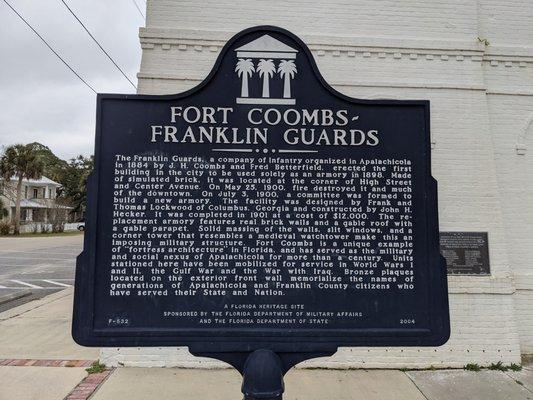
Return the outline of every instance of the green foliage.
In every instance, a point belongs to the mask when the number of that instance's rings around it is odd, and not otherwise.
[[[37,176],[32,177],[28,176],[23,177],[37,179],[43,175],[63,185],[58,192],[58,197],[62,200],[62,204],[72,206],[74,212],[84,211],[85,207],[87,194],[86,187],[88,177],[92,171],[94,163],[93,156],[85,157],[80,155],[68,161],[63,160],[56,156],[48,147],[36,142],[25,145],[19,145],[9,146],[6,150],[4,155],[7,155],[9,149],[13,147],[22,147],[30,149],[32,153],[42,166],[41,173]],[[13,163],[2,163],[3,156],[0,160],[0,173],[4,178],[9,175],[9,178],[17,174],[14,168],[10,167]],[[1,166],[5,164],[5,168]]]
[[[94,163],[93,156],[87,157],[80,155],[68,161],[63,171],[61,177],[59,177],[58,182],[62,184],[61,196],[67,200],[69,204],[73,207],[73,211],[77,212],[85,209],[87,194],[87,181],[89,176],[93,169]]]
[[[515,372],[520,371],[522,370],[522,366],[518,364],[512,363],[509,367],[510,370],[515,371]]]
[[[469,363],[464,366],[464,370],[473,371],[477,372],[481,370],[481,367],[476,363]]]
[[[89,373],[87,374],[92,374],[104,372],[106,368],[105,364],[100,363],[99,361],[96,361],[92,363],[91,367],[90,367],[85,370]]]
[[[57,182],[61,183],[61,178],[63,177],[65,168],[67,167],[67,162],[57,157],[48,147],[41,144],[37,142],[35,142],[28,144],[33,146],[34,150],[37,154],[43,164],[43,175]]]
[[[500,361],[496,363],[492,363],[488,368],[490,370],[508,371],[508,367],[504,366],[502,362]]]
[[[13,176],[21,177],[24,179],[40,179],[44,170],[44,165],[40,157],[36,147],[34,143],[25,145],[17,144],[10,146],[5,149],[3,154],[0,158],[0,174],[6,181],[10,181]]]
[[[9,183],[12,179],[16,180],[16,193],[14,227],[14,234],[18,235],[20,228],[20,203],[22,196],[22,181],[25,179],[40,179],[43,173],[44,165],[39,155],[38,148],[34,143],[24,145],[22,144],[16,144],[5,148],[4,152],[0,158],[0,175],[3,179],[5,183]]]
[[[94,163],[93,156],[87,157],[80,155],[67,161],[60,159],[47,147],[39,143],[31,143],[37,148],[44,165],[44,175],[57,182],[62,185],[59,192],[59,196],[65,200],[65,203],[73,207],[74,212],[84,211],[85,207],[87,194],[86,187],[88,177],[92,171]]]

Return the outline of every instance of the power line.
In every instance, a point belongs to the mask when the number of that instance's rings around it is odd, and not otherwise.
[[[67,4],[64,0],[61,0],[61,1],[72,15],[84,29],[91,38],[98,46],[107,57],[134,88],[137,89],[136,85],[135,85],[109,54],[102,46],[78,17]]]
[[[3,0],[7,5],[39,38],[56,56],[56,57],[60,59],[65,66],[73,73],[91,90],[95,93],[97,93],[93,87],[91,86],[59,55],[57,51],[52,48],[51,46],[27,21],[11,4],[6,1],[8,0]]]
[[[133,3],[138,11],[142,17],[144,20],[145,18],[145,17],[140,8],[135,0],[132,0]]]

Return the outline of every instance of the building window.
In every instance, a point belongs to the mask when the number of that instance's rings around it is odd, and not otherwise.
[[[33,198],[38,198],[38,189],[34,188],[33,191]]]

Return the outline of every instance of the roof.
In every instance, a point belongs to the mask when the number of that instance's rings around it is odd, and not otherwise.
[[[21,199],[21,208],[42,208],[49,209],[53,208],[62,209],[72,209],[72,207],[58,204],[52,199]]]
[[[21,199],[21,208],[50,208],[45,205],[38,203],[38,202],[27,199]]]
[[[47,185],[50,186],[54,186],[58,187],[63,186],[59,183],[54,181],[43,175],[40,179],[23,179],[23,183],[32,185],[43,186]],[[10,181],[17,180],[17,176],[12,176]]]
[[[240,52],[259,52],[292,53],[297,53],[297,51],[291,47],[276,39],[267,34],[262,36],[234,50]]]

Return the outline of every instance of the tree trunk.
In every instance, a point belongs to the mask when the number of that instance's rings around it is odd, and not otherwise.
[[[290,82],[290,75],[288,74],[286,74],[284,78],[284,88],[283,97],[285,98],[289,98],[291,97]]]
[[[263,80],[262,98],[266,98],[270,97],[269,92],[269,79],[268,74],[265,74]]]
[[[242,84],[241,93],[241,97],[247,97],[249,96],[248,85],[248,75],[245,73],[243,73],[242,78]]]
[[[17,186],[16,201],[15,206],[14,229],[14,235],[18,235],[20,232],[20,218],[21,210],[22,188],[22,184],[23,178],[22,174],[21,174],[18,179]]]

